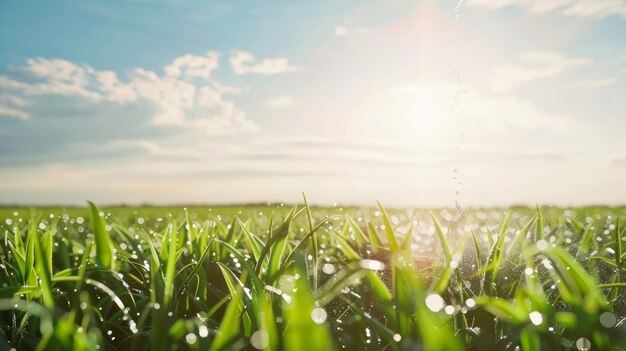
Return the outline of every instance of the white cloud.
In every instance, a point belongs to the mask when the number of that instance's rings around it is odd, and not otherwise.
[[[1,100],[12,104],[2,107],[0,113],[4,116],[25,120],[31,116],[22,108],[31,102],[15,95],[27,96],[32,99],[42,95],[54,95],[73,96],[97,102],[108,102],[124,105],[141,101],[150,103],[155,109],[151,119],[155,125],[172,125],[193,130],[200,130],[207,134],[228,134],[257,131],[258,127],[248,119],[246,113],[240,110],[233,101],[224,100],[224,94],[238,94],[248,90],[248,87],[228,86],[210,78],[212,72],[219,66],[219,53],[210,52],[205,56],[182,55],[164,67],[164,76],[143,68],[135,68],[126,80],[122,81],[114,71],[98,71],[88,65],[80,65],[66,60],[39,58],[27,60],[26,65],[18,68],[19,74],[14,78],[0,76],[0,93],[8,91],[17,103],[11,103],[6,97]],[[284,66],[266,60],[252,67],[252,71],[278,72],[279,68],[286,70],[294,68],[288,65]],[[200,77],[209,81],[204,84],[192,79]]]
[[[116,146],[129,147],[136,147],[146,151],[147,152],[153,154],[159,154],[163,153],[163,149],[153,142],[143,139],[123,139],[119,140],[115,140],[111,143]]]
[[[146,70],[140,68],[135,70],[130,84],[138,94],[140,96],[152,102],[157,108],[157,112],[154,116],[154,122],[158,124],[184,124],[186,116],[185,111],[194,107],[194,100],[196,92],[196,87],[194,84],[168,76],[160,77],[154,72]]]
[[[348,34],[348,30],[344,27],[339,25],[337,27],[336,25],[334,32],[336,36],[344,36]]]
[[[0,101],[4,102],[15,107],[22,107],[26,106],[30,104],[30,102],[18,96],[8,94],[4,95],[0,95]]]
[[[350,27],[343,25],[336,25],[334,31],[335,36],[342,37],[361,34],[366,34],[370,32],[370,30],[366,28],[360,27]]]
[[[230,58],[230,63],[234,73],[239,75],[253,73],[264,75],[274,75],[294,72],[298,70],[298,67],[291,65],[286,58],[280,58],[266,59],[259,62],[255,63],[256,60],[254,56],[247,52],[241,51],[234,51]]]
[[[22,120],[26,120],[30,119],[30,115],[27,113],[23,111],[13,108],[5,106],[0,105],[0,117],[4,117]]]
[[[289,107],[293,105],[294,103],[294,99],[287,95],[280,95],[282,96],[277,96],[273,98],[266,101],[264,105],[269,108],[276,109],[280,109]]]
[[[561,53],[550,51],[530,51],[521,55],[519,61],[515,63],[498,65],[494,68],[491,83],[492,90],[499,93],[511,91],[521,84],[531,81],[551,76],[560,74],[567,70],[589,64],[593,61],[586,58],[574,58],[568,57]]]
[[[617,82],[619,80],[616,78],[609,77],[607,78],[601,78],[589,79],[578,82],[577,85],[586,88],[600,88],[604,87],[609,86]]]
[[[230,86],[224,85],[219,82],[215,81],[213,81],[211,85],[215,90],[221,94],[238,94],[249,91],[249,87],[245,86]]]
[[[131,87],[119,81],[116,73],[111,71],[104,71],[94,73],[99,84],[100,91],[111,101],[119,103],[123,103],[136,100],[137,96],[137,92]]]
[[[593,17],[598,18],[613,15],[617,15],[626,16],[626,3],[622,0],[469,0],[465,3],[467,7],[476,7],[490,9],[499,9],[511,6],[517,6],[534,15],[538,15],[555,12],[565,16],[580,17]]]
[[[45,95],[49,94],[69,96],[75,95],[97,100],[101,98],[100,94],[94,91],[88,89],[89,81],[95,72],[93,68],[87,65],[78,65],[72,62],[61,59],[33,58],[27,60],[27,65],[21,68],[23,71],[35,78],[39,78],[40,82],[32,84],[27,84],[26,94],[31,95]]]
[[[167,65],[164,69],[166,76],[178,78],[179,77],[189,78],[198,77],[208,79],[213,71],[219,66],[219,60],[220,54],[216,52],[208,52],[206,56],[186,55],[176,58],[171,64]]]
[[[30,102],[18,96],[13,95],[9,94],[0,94],[0,117],[12,118],[13,119],[26,120],[30,119],[30,115],[26,112],[20,109],[30,104]]]

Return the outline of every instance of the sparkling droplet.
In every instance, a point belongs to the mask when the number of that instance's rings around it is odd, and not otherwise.
[[[186,335],[185,339],[188,344],[192,345],[196,343],[197,337],[194,333],[190,333]]]
[[[466,305],[468,308],[472,308],[475,307],[476,303],[474,299],[472,298],[468,298],[466,301]]]
[[[313,321],[317,324],[321,324],[325,322],[327,317],[327,313],[323,308],[317,307],[311,312],[311,317]]]
[[[335,271],[335,266],[329,263],[325,263],[322,268],[322,271],[327,274],[333,274]]]
[[[434,312],[438,312],[443,308],[445,303],[442,297],[437,294],[432,294],[428,296],[427,295],[425,302],[427,306],[430,310]]]
[[[538,325],[542,324],[543,320],[543,317],[541,313],[536,311],[534,311],[529,314],[529,318],[532,324],[537,325]]]
[[[375,260],[365,259],[360,262],[360,264],[362,268],[376,271],[380,271],[384,270],[385,266],[382,262]]]

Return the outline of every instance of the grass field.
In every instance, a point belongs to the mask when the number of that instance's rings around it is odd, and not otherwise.
[[[461,214],[452,209],[316,208],[282,205],[172,208],[156,207],[90,208],[0,208],[0,349],[127,350],[229,350],[233,349],[290,350],[558,350],[626,350],[626,264],[624,225],[626,208],[547,208],[471,209]]]

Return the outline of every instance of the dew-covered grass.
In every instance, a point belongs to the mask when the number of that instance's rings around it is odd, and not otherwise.
[[[116,350],[240,350],[464,350],[626,350],[626,287],[624,254],[626,209],[601,207],[570,209],[551,208],[465,209],[397,209],[344,207],[316,208],[283,205],[204,207],[133,207],[98,208],[94,205],[82,208],[0,208],[0,349]]]

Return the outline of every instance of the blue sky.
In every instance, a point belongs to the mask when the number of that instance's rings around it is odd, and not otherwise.
[[[129,0],[119,1],[7,1],[0,6],[0,203],[83,203],[85,199],[108,203],[205,203],[297,201],[303,190],[318,203],[370,203],[375,197],[390,205],[474,205],[553,203],[567,205],[626,203],[618,189],[626,180],[626,115],[626,1],[616,0],[465,0],[456,9],[454,1],[170,1]]]

